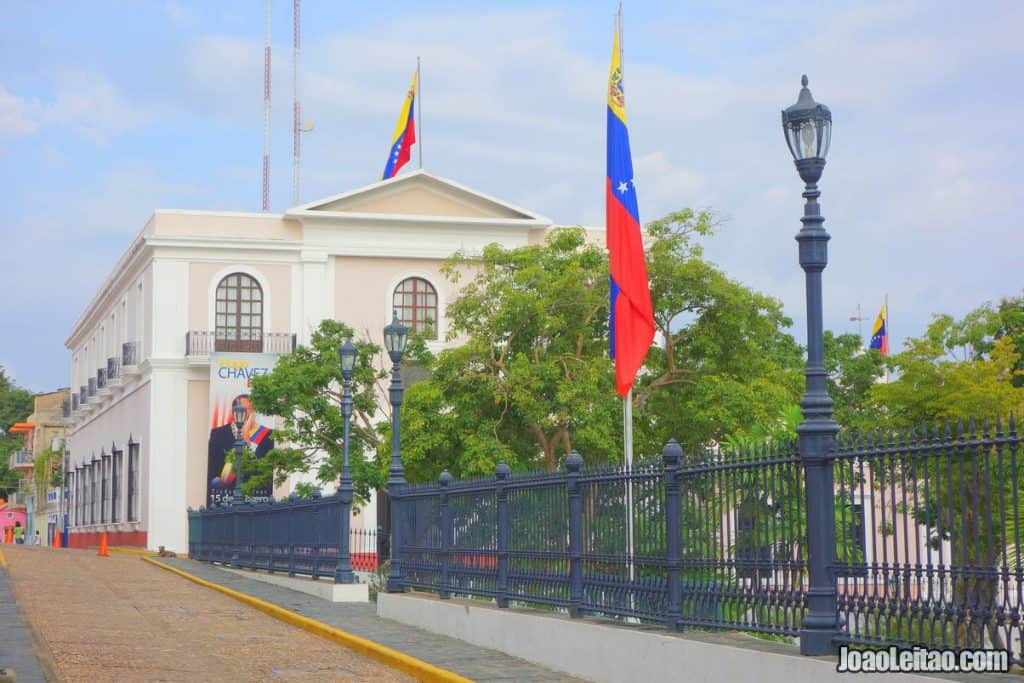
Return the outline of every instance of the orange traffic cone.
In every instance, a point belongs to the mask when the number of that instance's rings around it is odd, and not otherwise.
[[[97,555],[104,557],[108,556],[108,544],[107,533],[103,531],[101,538],[99,547]]]
[[[61,539],[61,532],[58,528],[54,533],[53,541],[50,547],[57,548],[62,548]]]

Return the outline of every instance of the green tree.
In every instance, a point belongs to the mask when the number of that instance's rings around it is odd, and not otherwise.
[[[925,458],[910,450],[904,458],[875,459],[870,464],[873,483],[877,488],[910,481],[923,498],[909,509],[915,520],[929,528],[932,541],[949,540],[952,563],[963,566],[997,567],[1007,553],[1018,566],[1020,549],[1011,547],[1016,529],[1024,527],[1020,510],[1003,503],[1024,497],[1024,479],[1005,445],[975,446],[966,445],[987,428],[980,422],[1024,409],[1024,389],[1016,385],[1021,359],[1012,334],[997,335],[999,328],[993,310],[986,305],[957,320],[947,315],[936,315],[923,337],[907,340],[906,350],[889,358],[889,364],[899,375],[892,383],[872,385],[870,392],[891,426],[904,429],[924,426],[924,436],[930,436],[933,425],[944,423],[948,426],[935,439],[938,449]],[[998,580],[987,576],[962,575],[954,580],[952,601],[970,615],[997,608]],[[1001,637],[992,625],[969,619],[955,627],[956,643],[980,642],[985,631],[994,647],[1003,647]],[[948,432],[951,421],[961,425]],[[938,446],[944,440],[949,447]]]
[[[5,497],[10,490],[16,489],[21,478],[19,474],[10,471],[8,467],[10,454],[23,447],[24,441],[23,436],[7,434],[6,431],[13,423],[26,420],[33,410],[33,397],[30,392],[17,386],[6,374],[4,368],[0,365],[0,429],[4,430],[4,435],[0,437],[0,491]]]
[[[33,412],[33,397],[32,393],[16,385],[6,374],[4,368],[0,365],[0,428],[6,431],[13,423],[24,420]]]
[[[828,392],[834,403],[835,420],[843,429],[863,430],[876,426],[881,418],[871,395],[871,389],[884,372],[885,358],[878,350],[863,348],[860,336],[853,334],[836,334],[826,329],[824,333],[824,363],[828,376]]]
[[[517,470],[541,467],[555,469],[566,452],[575,448],[593,457],[622,451],[618,427],[621,409],[614,390],[613,369],[607,359],[608,288],[605,252],[586,241],[582,228],[552,230],[544,244],[508,249],[492,243],[477,257],[458,252],[443,266],[448,279],[459,283],[466,273],[473,273],[448,308],[449,339],[464,338],[464,344],[441,352],[431,367],[432,377],[408,389],[403,408],[403,458],[410,481],[432,480],[446,466],[458,476],[489,475],[500,459]],[[381,440],[382,457],[388,457],[389,439]]]
[[[340,412],[342,380],[337,348],[354,333],[348,325],[334,320],[324,320],[313,334],[309,346],[299,345],[292,354],[282,356],[271,373],[253,379],[251,397],[257,412],[281,417],[283,426],[275,431],[275,448],[260,459],[246,459],[245,468],[250,472],[246,487],[250,489],[273,475],[276,483],[281,484],[290,473],[315,471],[318,481],[325,482],[336,481],[340,473],[343,449],[343,422]],[[364,455],[379,446],[376,424],[380,410],[378,394],[386,375],[379,345],[363,340],[354,340],[359,352],[353,375],[353,392],[354,406],[351,429],[350,459],[357,502],[366,503],[370,490],[383,484],[382,469]],[[421,340],[410,340],[410,358],[415,361],[426,352]]]
[[[651,349],[635,390],[637,445],[638,452],[656,453],[668,438],[676,438],[687,451],[721,442],[727,435],[742,435],[754,425],[768,424],[801,396],[803,352],[786,329],[793,323],[783,314],[781,302],[743,286],[705,259],[697,238],[713,235],[715,226],[712,213],[683,209],[646,225],[650,240],[647,259],[656,326],[664,343]]]
[[[477,258],[458,253],[446,266],[447,275],[457,283],[466,271],[473,274],[448,309],[451,338],[465,339],[464,345],[438,354],[430,379],[409,389],[403,409],[403,459],[409,481],[432,481],[444,467],[457,476],[489,475],[500,459],[516,469],[555,468],[573,447],[590,462],[617,461],[622,450],[622,404],[614,389],[614,368],[608,356],[608,285],[606,252],[585,242],[585,233],[577,228],[551,231],[545,243],[511,250],[492,245]],[[647,258],[656,323],[662,342],[652,348],[636,382],[634,394],[635,450],[639,457],[658,453],[666,439],[673,435],[688,449],[703,448],[755,422],[768,422],[800,397],[802,350],[785,330],[790,324],[777,301],[742,286],[704,259],[697,239],[713,233],[712,214],[682,210],[650,224]]]

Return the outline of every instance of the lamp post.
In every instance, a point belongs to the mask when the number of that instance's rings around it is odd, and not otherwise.
[[[401,458],[400,445],[400,407],[402,402],[403,388],[400,372],[400,363],[407,342],[409,328],[401,323],[394,310],[392,322],[383,329],[385,347],[393,364],[389,396],[392,407],[392,438],[391,459],[388,482],[388,489],[391,505],[391,565],[387,583],[387,592],[403,592],[400,558],[402,522],[398,506],[398,499],[405,484],[404,469]]]
[[[236,400],[232,407],[235,430],[235,479],[232,504],[237,505],[241,504],[243,500],[241,489],[241,478],[242,458],[244,443],[244,438],[242,433],[247,411],[246,407],[240,400]]]
[[[800,643],[802,655],[827,655],[835,651],[834,638],[838,634],[840,623],[836,602],[836,590],[832,566],[835,556],[833,465],[837,424],[833,419],[832,400],[828,394],[823,358],[823,315],[821,275],[827,264],[827,244],[830,238],[823,226],[824,219],[820,214],[818,182],[823,172],[831,134],[831,113],[827,106],[815,102],[807,86],[808,80],[805,74],[797,103],[782,111],[782,123],[786,141],[798,172],[805,185],[805,205],[801,229],[796,237],[799,245],[799,262],[805,273],[808,345],[806,374],[806,392],[801,404],[804,420],[798,428],[798,449],[804,466],[806,483],[809,586],[807,592],[808,609],[801,626]]]
[[[69,478],[68,470],[70,459],[70,452],[66,436],[63,443],[64,444],[62,463],[62,484],[59,510],[60,518],[60,526],[59,533],[61,534],[62,548],[67,548],[69,531],[68,526],[69,509],[70,500],[68,488]]]
[[[340,502],[339,557],[334,579],[335,583],[351,584],[355,582],[350,555],[350,537],[351,506],[354,490],[349,462],[350,442],[350,423],[353,407],[351,389],[354,366],[358,355],[358,349],[348,337],[338,351],[343,380],[343,395],[341,401],[341,411],[344,423],[343,460],[340,478],[339,493]]]
[[[241,512],[238,508],[243,502],[243,496],[241,490],[241,474],[244,439],[242,432],[247,412],[246,407],[241,401],[236,399],[232,406],[235,430],[235,480],[233,493],[231,514],[233,519],[233,548],[232,561],[234,565],[240,567],[240,556],[239,519]]]

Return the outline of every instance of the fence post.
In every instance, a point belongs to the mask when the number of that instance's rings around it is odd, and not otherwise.
[[[569,511],[570,603],[569,612],[571,617],[576,618],[582,616],[583,593],[583,525],[582,492],[579,481],[579,474],[583,464],[583,460],[579,453],[574,450],[567,456],[565,463],[567,474],[567,488]]]
[[[277,527],[275,521],[280,519],[280,514],[275,514],[273,508],[275,504],[275,500],[271,494],[267,503],[269,507],[269,511],[267,515],[267,526],[266,533],[264,537],[267,542],[267,570],[268,574],[274,574],[275,547],[276,546],[274,533]]]
[[[683,450],[675,439],[670,439],[663,448],[662,455],[664,474],[666,517],[666,533],[668,604],[667,627],[677,629],[682,615],[681,576],[682,559],[681,538],[681,479],[680,464]]]
[[[296,505],[296,495],[293,493],[289,495],[287,519],[288,519],[288,576],[295,576],[295,546],[296,530],[295,517],[297,508]]]
[[[799,632],[801,654],[808,655],[832,654],[836,649],[834,641],[840,630],[834,562],[836,555],[836,538],[834,500],[834,479],[833,464],[835,431],[827,427],[819,432],[814,429],[820,425],[808,426],[808,419],[800,428],[799,437],[799,448],[805,471],[808,563],[807,611]]]
[[[495,469],[498,526],[497,533],[497,607],[504,608],[508,606],[508,557],[509,525],[507,481],[511,473],[510,467],[505,462],[500,462]]]
[[[454,479],[446,468],[439,476],[440,494],[440,521],[441,531],[440,548],[441,570],[441,588],[438,595],[442,599],[448,599],[452,596],[449,589],[450,573],[450,550],[453,540],[453,525],[448,500],[448,488]]]
[[[239,524],[239,506],[232,501],[231,510],[231,514],[233,522],[233,540],[232,565],[237,568],[241,568],[240,551]]]
[[[259,515],[257,509],[257,503],[251,502],[249,507],[250,511],[250,523],[249,528],[250,532],[249,555],[249,561],[248,566],[251,570],[256,568],[256,529],[259,522]]]
[[[320,552],[321,532],[319,517],[319,506],[314,504],[308,508],[306,514],[311,520],[309,528],[312,532],[312,555],[311,559],[312,567],[312,572],[311,576],[314,581],[320,578],[319,566],[320,558]]]

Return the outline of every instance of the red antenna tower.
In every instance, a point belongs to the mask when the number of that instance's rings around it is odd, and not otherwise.
[[[265,0],[265,40],[264,55],[265,59],[264,70],[264,113],[263,146],[262,193],[262,212],[269,212],[270,208],[269,189],[269,179],[270,168],[269,164],[270,146],[270,120],[271,98],[271,0]]]
[[[294,0],[293,52],[293,195],[292,200],[294,204],[298,204],[300,178],[301,136],[301,106],[299,96],[300,20],[300,0]]]

